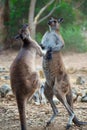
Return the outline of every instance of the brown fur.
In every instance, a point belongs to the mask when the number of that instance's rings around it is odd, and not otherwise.
[[[23,41],[23,46],[19,52],[17,56],[13,62],[11,66],[10,72],[11,80],[11,86],[14,94],[15,94],[18,107],[20,118],[21,126],[21,130],[27,130],[26,125],[25,108],[26,102],[28,98],[30,98],[37,88],[38,87],[40,86],[39,78],[37,73],[36,71],[35,64],[36,54],[39,54],[41,56],[43,55],[42,51],[38,44],[37,45],[36,41],[32,40],[30,36],[24,39],[22,39]],[[24,36],[30,32],[27,31],[29,31],[28,27],[21,29],[20,36],[22,33]],[[24,32],[26,34],[23,34]]]
[[[50,60],[46,59],[47,55],[44,56],[43,61],[43,69],[45,74],[46,80],[44,94],[45,92],[45,95],[49,101],[53,110],[54,113],[50,120],[48,121],[47,125],[49,125],[54,119],[57,114],[58,116],[58,112],[56,107],[53,101],[53,95],[54,95],[60,100],[67,110],[69,114],[70,118],[69,117],[69,121],[67,125],[67,129],[69,129],[70,125],[71,125],[72,121],[77,125],[79,126],[82,125],[87,124],[86,122],[82,122],[78,121],[73,111],[73,104],[71,88],[68,76],[63,62],[61,53],[60,51],[56,51],[55,53],[55,50],[52,54],[52,59]],[[59,24],[56,19],[56,22],[52,21],[54,22],[50,23],[50,30],[55,29],[55,31],[58,35],[60,39],[61,42],[62,40],[61,44],[64,44],[64,41],[59,31]]]

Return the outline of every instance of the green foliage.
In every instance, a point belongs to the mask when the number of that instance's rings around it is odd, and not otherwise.
[[[21,3],[20,0],[10,0],[10,19],[9,23],[10,27],[10,32],[11,32],[10,34],[11,36],[15,34],[16,33],[18,29],[23,23],[28,22],[27,20],[28,20],[29,7],[30,1],[28,0],[21,0]],[[57,1],[56,7],[57,5],[57,9],[52,16],[59,17],[63,17],[64,19],[64,26],[67,25],[69,24],[67,23],[73,23],[74,19],[75,19],[75,15],[73,10],[72,5],[71,6],[68,2],[64,2],[58,3]],[[35,12],[35,16],[43,6],[46,5],[47,1],[48,3],[48,0],[40,1],[37,0],[36,5]],[[41,18],[42,17],[48,14],[52,9],[54,5],[54,3],[42,14]],[[45,22],[41,23],[39,26],[46,24],[47,19],[46,21],[45,19]]]
[[[86,16],[87,18],[87,0],[84,0],[80,8],[82,11]]]
[[[10,22],[9,20],[10,29],[11,35],[10,33],[11,36],[15,34],[16,32],[17,34],[18,28],[24,23],[29,21],[27,21],[28,13],[29,8],[28,10],[29,6],[29,0],[21,0],[21,2],[18,1],[20,0],[10,0]]]
[[[40,32],[36,34],[36,41],[39,43],[41,43],[42,34]]]
[[[68,25],[68,26],[64,28],[65,27],[61,27],[60,30],[61,34],[63,37],[65,42],[65,46],[63,50],[65,51],[63,52],[69,52],[67,51],[71,52],[70,51],[74,52],[72,51],[77,52],[87,52],[87,43],[86,43],[81,31],[81,27],[78,26],[78,27],[75,25]],[[42,35],[42,33],[38,32],[40,33],[37,33],[36,37],[36,41],[39,43],[41,43]]]
[[[6,0],[0,0],[0,5],[4,5],[4,4]]]
[[[86,31],[87,31],[87,21],[85,20],[82,25],[82,29]]]
[[[66,25],[71,24],[75,21],[75,13],[73,9],[72,5],[66,2],[61,2],[58,6],[58,7],[54,14],[55,18],[57,15],[58,18],[63,17],[64,19],[63,25],[66,26]]]
[[[64,22],[60,25],[62,25],[61,32],[65,41],[65,50],[74,50],[80,52],[87,51],[87,46],[82,35],[81,34],[81,30],[84,26],[85,27],[87,31],[87,24],[86,19],[84,22],[82,21],[84,16],[86,17],[87,13],[86,13],[87,8],[86,8],[87,3],[86,0],[84,0],[84,1],[80,8],[78,9],[73,8],[79,0],[62,0],[59,2],[60,1],[56,1],[56,5],[57,9],[55,11],[52,15],[52,16],[60,18],[61,17],[65,18],[64,19]],[[23,23],[28,23],[28,18],[29,8],[30,0],[9,0],[10,10],[10,19],[9,23],[6,23],[7,27],[9,24],[9,37],[13,37],[17,32],[20,27]],[[39,44],[41,41],[42,36],[44,33],[48,28],[47,21],[49,20],[47,19],[37,26],[36,40],[37,40]],[[37,0],[36,3],[35,11],[35,15],[39,12],[42,7],[48,3],[48,0]],[[54,2],[52,5],[48,7],[48,8],[41,16],[41,18],[47,15],[52,9],[55,4]],[[74,24],[75,23],[79,26],[80,24],[80,27],[75,26]],[[6,0],[2,0],[2,3],[6,2],[4,1]],[[80,13],[78,15],[78,12],[82,12]],[[77,12],[75,11],[77,10]],[[81,27],[81,29],[79,28]]]
[[[78,27],[74,25],[67,25],[69,26],[65,28],[61,28],[61,33],[63,37],[65,42],[65,46],[64,51],[67,51],[65,50],[69,51],[84,52],[86,52],[87,50],[87,45],[85,41],[83,35],[82,37],[82,33],[80,27]]]

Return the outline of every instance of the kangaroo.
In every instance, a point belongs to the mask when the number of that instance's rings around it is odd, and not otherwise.
[[[31,99],[30,98],[34,93],[36,89],[40,86],[39,78],[37,73],[36,71],[35,64],[36,54],[41,55],[39,56],[43,56],[43,53],[41,48],[36,41],[31,38],[30,35],[30,30],[28,25],[26,24],[24,25],[23,25],[19,32],[19,33],[16,37],[16,39],[20,38],[23,42],[23,45],[17,56],[13,62],[10,69],[11,85],[14,95],[15,93],[18,108],[19,112],[21,126],[21,130],[27,130],[26,122],[25,111],[25,107],[27,99]]]
[[[69,129],[71,127],[72,123],[72,121],[78,126],[82,125],[86,125],[87,123],[87,122],[83,122],[79,121],[78,120],[73,110],[73,102],[71,88],[68,75],[67,74],[62,58],[61,52],[60,52],[64,45],[64,41],[61,35],[59,30],[60,28],[60,24],[63,20],[63,18],[62,18],[58,20],[52,17],[49,21],[48,23],[50,30],[47,32],[45,34],[42,39],[41,46],[42,48],[47,50],[47,52],[45,56],[43,58],[43,69],[45,74],[46,80],[44,88],[44,93],[46,97],[50,103],[53,111],[53,114],[49,121],[47,122],[47,126],[51,123],[58,114],[58,111],[56,106],[53,101],[53,95],[55,95],[65,107],[69,114],[69,120],[67,124],[66,129]]]

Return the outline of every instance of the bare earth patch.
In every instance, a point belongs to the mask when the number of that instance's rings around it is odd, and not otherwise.
[[[26,109],[26,116],[27,120],[28,130],[65,130],[65,127],[68,121],[68,117],[69,117],[67,112],[61,103],[58,104],[57,107],[59,111],[59,115],[57,116],[55,120],[50,126],[46,128],[46,123],[50,118],[51,114],[52,116],[52,111],[50,106],[49,103],[45,105],[40,105],[38,106],[33,103],[28,103]],[[19,116],[16,103],[15,98],[8,99],[4,98],[0,98],[0,130],[20,130],[20,127]],[[73,54],[69,54],[63,55],[63,60],[67,70],[70,69],[72,70],[69,70],[74,72],[70,73],[69,73],[71,84],[75,81],[77,76],[80,75],[85,77],[86,79],[87,77],[87,72],[81,71],[85,68],[87,68],[87,53],[81,54],[71,53]],[[10,52],[8,49],[8,51],[0,53],[0,66],[4,67],[8,69],[9,69],[10,66],[12,62],[17,54],[17,52],[11,50]],[[75,102],[74,105],[74,110],[80,121],[87,121],[87,103]],[[71,130],[87,130],[87,126],[78,127],[73,124]],[[9,84],[11,83],[9,82],[11,81],[7,80],[0,79],[0,86],[6,83]],[[38,57],[37,56],[37,61],[36,61],[38,66],[41,66],[42,62],[42,59]],[[9,72],[7,72],[2,75],[10,75],[9,74]],[[80,87],[81,89],[85,89],[81,86]],[[86,84],[87,86],[87,82],[86,80]],[[0,74],[1,77],[2,74]]]

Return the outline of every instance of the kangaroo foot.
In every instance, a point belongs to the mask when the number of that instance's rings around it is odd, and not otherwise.
[[[82,125],[87,125],[87,122],[83,122],[78,120],[76,116],[75,116],[73,120],[74,124],[79,127]]]
[[[49,120],[46,125],[47,128],[51,123]]]
[[[46,126],[49,126],[54,120],[57,115],[58,117],[58,111],[56,109],[55,112],[47,123]]]
[[[68,130],[73,126],[71,124],[67,124],[66,129],[67,130]]]

